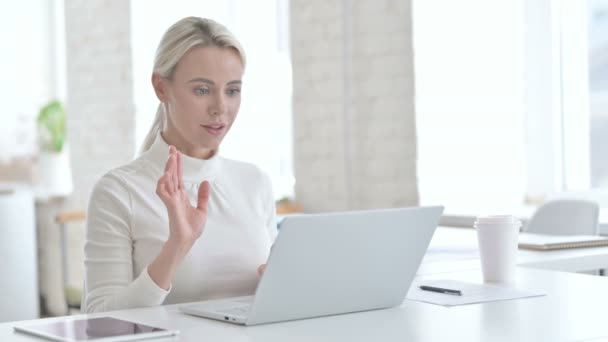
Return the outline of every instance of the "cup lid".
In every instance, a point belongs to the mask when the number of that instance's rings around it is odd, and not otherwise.
[[[505,224],[510,225],[517,224],[521,224],[520,219],[512,215],[490,215],[486,216],[478,216],[475,222],[475,225],[481,224],[488,225],[486,224],[493,225],[503,225]]]

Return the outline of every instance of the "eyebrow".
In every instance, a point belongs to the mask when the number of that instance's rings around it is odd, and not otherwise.
[[[211,85],[215,85],[215,82],[206,78],[201,77],[197,77],[188,81],[188,83],[194,83],[199,82],[206,83]],[[234,80],[227,83],[228,85],[237,84],[242,84],[242,81],[240,80]]]

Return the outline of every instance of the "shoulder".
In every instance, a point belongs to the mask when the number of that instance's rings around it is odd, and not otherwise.
[[[128,196],[133,187],[136,182],[134,180],[139,177],[143,170],[145,170],[145,160],[138,158],[128,163],[110,170],[104,174],[95,182],[91,196],[91,200],[93,200],[100,196],[121,197]]]
[[[272,187],[270,177],[262,169],[255,165],[250,163],[221,157],[221,179],[225,182],[230,182],[230,184],[235,185],[242,189],[248,189],[251,193],[272,194]]]
[[[241,161],[220,157],[221,163],[221,172],[224,174],[241,179],[252,181],[266,182],[269,178],[267,174],[263,170],[257,166],[253,164]]]

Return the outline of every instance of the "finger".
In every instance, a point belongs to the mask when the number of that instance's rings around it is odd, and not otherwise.
[[[167,190],[171,193],[175,192],[175,188],[173,180],[173,174],[175,171],[175,159],[176,157],[173,148],[173,146],[170,147],[170,152],[165,169],[164,178],[165,176],[165,181],[167,184]]]
[[[172,156],[171,178],[172,186],[174,191],[176,191],[179,189],[179,185],[177,171],[177,152],[174,152]]]
[[[162,186],[164,178],[165,177],[161,177],[158,181],[157,183],[156,192],[157,195],[161,196],[162,190]]]
[[[165,180],[164,181],[164,186],[166,190],[169,194],[173,194],[173,193],[175,190],[173,185],[172,176],[170,172],[171,171],[167,171],[164,176]]]
[[[184,189],[183,175],[182,170],[182,155],[178,150],[177,153],[177,164],[178,184],[178,189]]]
[[[157,188],[156,191],[157,195],[163,199],[167,196],[166,179],[165,173],[159,180],[157,184]]]
[[[161,188],[162,194],[166,197],[164,198],[169,198],[172,193],[172,191],[167,177],[165,177],[165,179],[162,185],[161,184]]]
[[[171,164],[171,158],[173,154],[172,152],[173,150],[173,146],[170,146],[169,149],[169,154],[165,167],[165,172],[170,170]]]
[[[160,192],[166,191],[166,177],[167,173],[165,171],[165,174],[164,172],[158,182],[157,186],[157,190]]]
[[[200,184],[198,192],[198,201],[197,208],[204,211],[206,214],[208,207],[207,209],[210,193],[210,186],[208,181],[204,181]]]
[[[263,264],[258,267],[257,271],[260,276],[264,273],[266,266],[266,264]]]

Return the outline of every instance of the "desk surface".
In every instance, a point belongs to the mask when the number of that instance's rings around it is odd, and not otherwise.
[[[455,307],[449,308],[406,300],[401,307],[383,310],[251,327],[245,327],[189,316],[181,313],[173,306],[117,311],[105,314],[87,315],[91,317],[106,315],[182,331],[178,341],[368,341],[372,340],[393,341],[592,341],[608,341],[608,326],[605,322],[608,312],[608,277],[599,277],[570,273],[564,273],[535,269],[540,268],[574,271],[608,267],[608,247],[596,247],[555,251],[519,251],[518,256],[518,269],[518,287],[547,292],[547,296],[536,298]],[[418,278],[456,279],[479,283],[481,275],[475,230],[468,228],[442,228],[437,230],[418,273]],[[0,323],[0,341],[41,341],[35,338],[14,333],[12,328],[16,323]],[[56,320],[65,318],[50,318]]]
[[[89,317],[105,315],[180,330],[179,341],[346,341],[350,342],[365,341],[501,341],[597,341],[608,340],[608,326],[605,313],[608,307],[608,278],[578,274],[539,270],[519,267],[517,277],[517,287],[545,291],[548,295],[541,297],[454,307],[450,308],[406,300],[400,307],[389,309],[249,327],[240,326],[186,315],[179,312],[176,305],[118,311],[102,314],[88,315]],[[13,332],[14,323],[0,323],[0,341],[40,341],[35,338]],[[425,278],[457,279],[474,282],[481,282],[478,270],[430,276]],[[46,321],[58,320],[63,318],[51,318]]]

